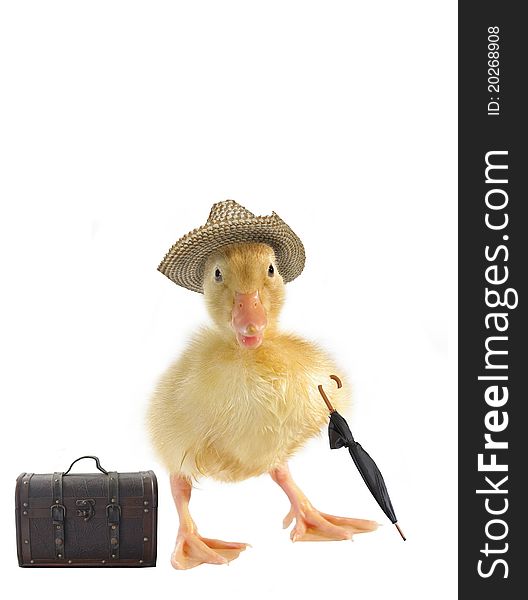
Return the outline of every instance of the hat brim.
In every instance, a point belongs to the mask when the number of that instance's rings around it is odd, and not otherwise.
[[[209,255],[220,247],[235,243],[263,243],[273,247],[279,272],[286,283],[298,277],[304,268],[305,260],[304,246],[299,238],[291,229],[275,212],[270,216],[256,217],[235,221],[218,221],[207,224],[190,232],[175,243],[168,252],[157,269],[178,285],[203,294],[203,280],[205,263]]]

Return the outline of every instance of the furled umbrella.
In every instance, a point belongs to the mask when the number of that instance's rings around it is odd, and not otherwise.
[[[382,474],[374,461],[370,456],[354,438],[346,420],[333,408],[322,386],[319,384],[318,388],[330,412],[329,434],[330,448],[336,448],[347,447],[352,458],[364,481],[381,508],[390,520],[396,527],[404,542],[406,539],[398,523]],[[343,387],[340,379],[335,375],[329,375],[336,383],[339,388]]]

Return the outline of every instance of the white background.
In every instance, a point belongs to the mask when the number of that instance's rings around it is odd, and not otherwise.
[[[30,598],[154,597],[276,598],[456,598],[456,393],[455,389],[456,293],[456,4],[452,2],[90,2],[3,2],[0,14],[1,192],[0,253],[2,279],[1,308],[2,487],[0,496],[2,585]],[[356,537],[354,543],[292,544],[280,525],[289,505],[284,495],[267,476],[231,486],[202,480],[190,504],[202,534],[254,544],[228,567],[203,566],[188,572],[175,572],[168,563],[178,525],[165,473],[152,454],[144,427],[144,412],[155,380],[206,316],[201,296],[177,287],[155,269],[175,239],[206,220],[211,203],[232,197],[257,214],[276,212],[302,237],[308,257],[304,274],[289,286],[282,325],[326,346],[343,366],[354,386],[355,410],[349,418],[352,430],[381,467],[407,540],[404,544],[369,494],[345,451],[330,451],[324,433],[295,457],[290,468],[316,507],[330,513],[376,519],[385,524],[378,532]],[[89,453],[100,455],[103,466],[122,471],[154,468],[160,482],[159,560],[157,569],[93,570],[20,569],[16,562],[13,495],[16,476],[22,471],[45,472],[64,470],[75,457]]]

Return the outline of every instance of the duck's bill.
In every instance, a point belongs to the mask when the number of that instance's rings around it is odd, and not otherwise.
[[[240,346],[245,348],[252,349],[258,348],[262,344],[263,336],[262,334],[259,334],[251,336],[246,336],[239,332],[236,333],[237,340]]]
[[[231,323],[238,342],[241,347],[254,349],[259,347],[262,343],[264,331],[267,325],[266,312],[261,302],[258,290],[251,293],[241,293],[237,292],[233,300],[232,321]]]

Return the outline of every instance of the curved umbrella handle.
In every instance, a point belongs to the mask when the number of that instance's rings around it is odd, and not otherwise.
[[[331,414],[336,411],[335,410],[329,400],[322,386],[323,385],[318,385],[318,389],[329,410],[330,414]],[[330,375],[329,377],[336,382],[338,389],[342,387],[342,383],[340,379],[337,375]]]

